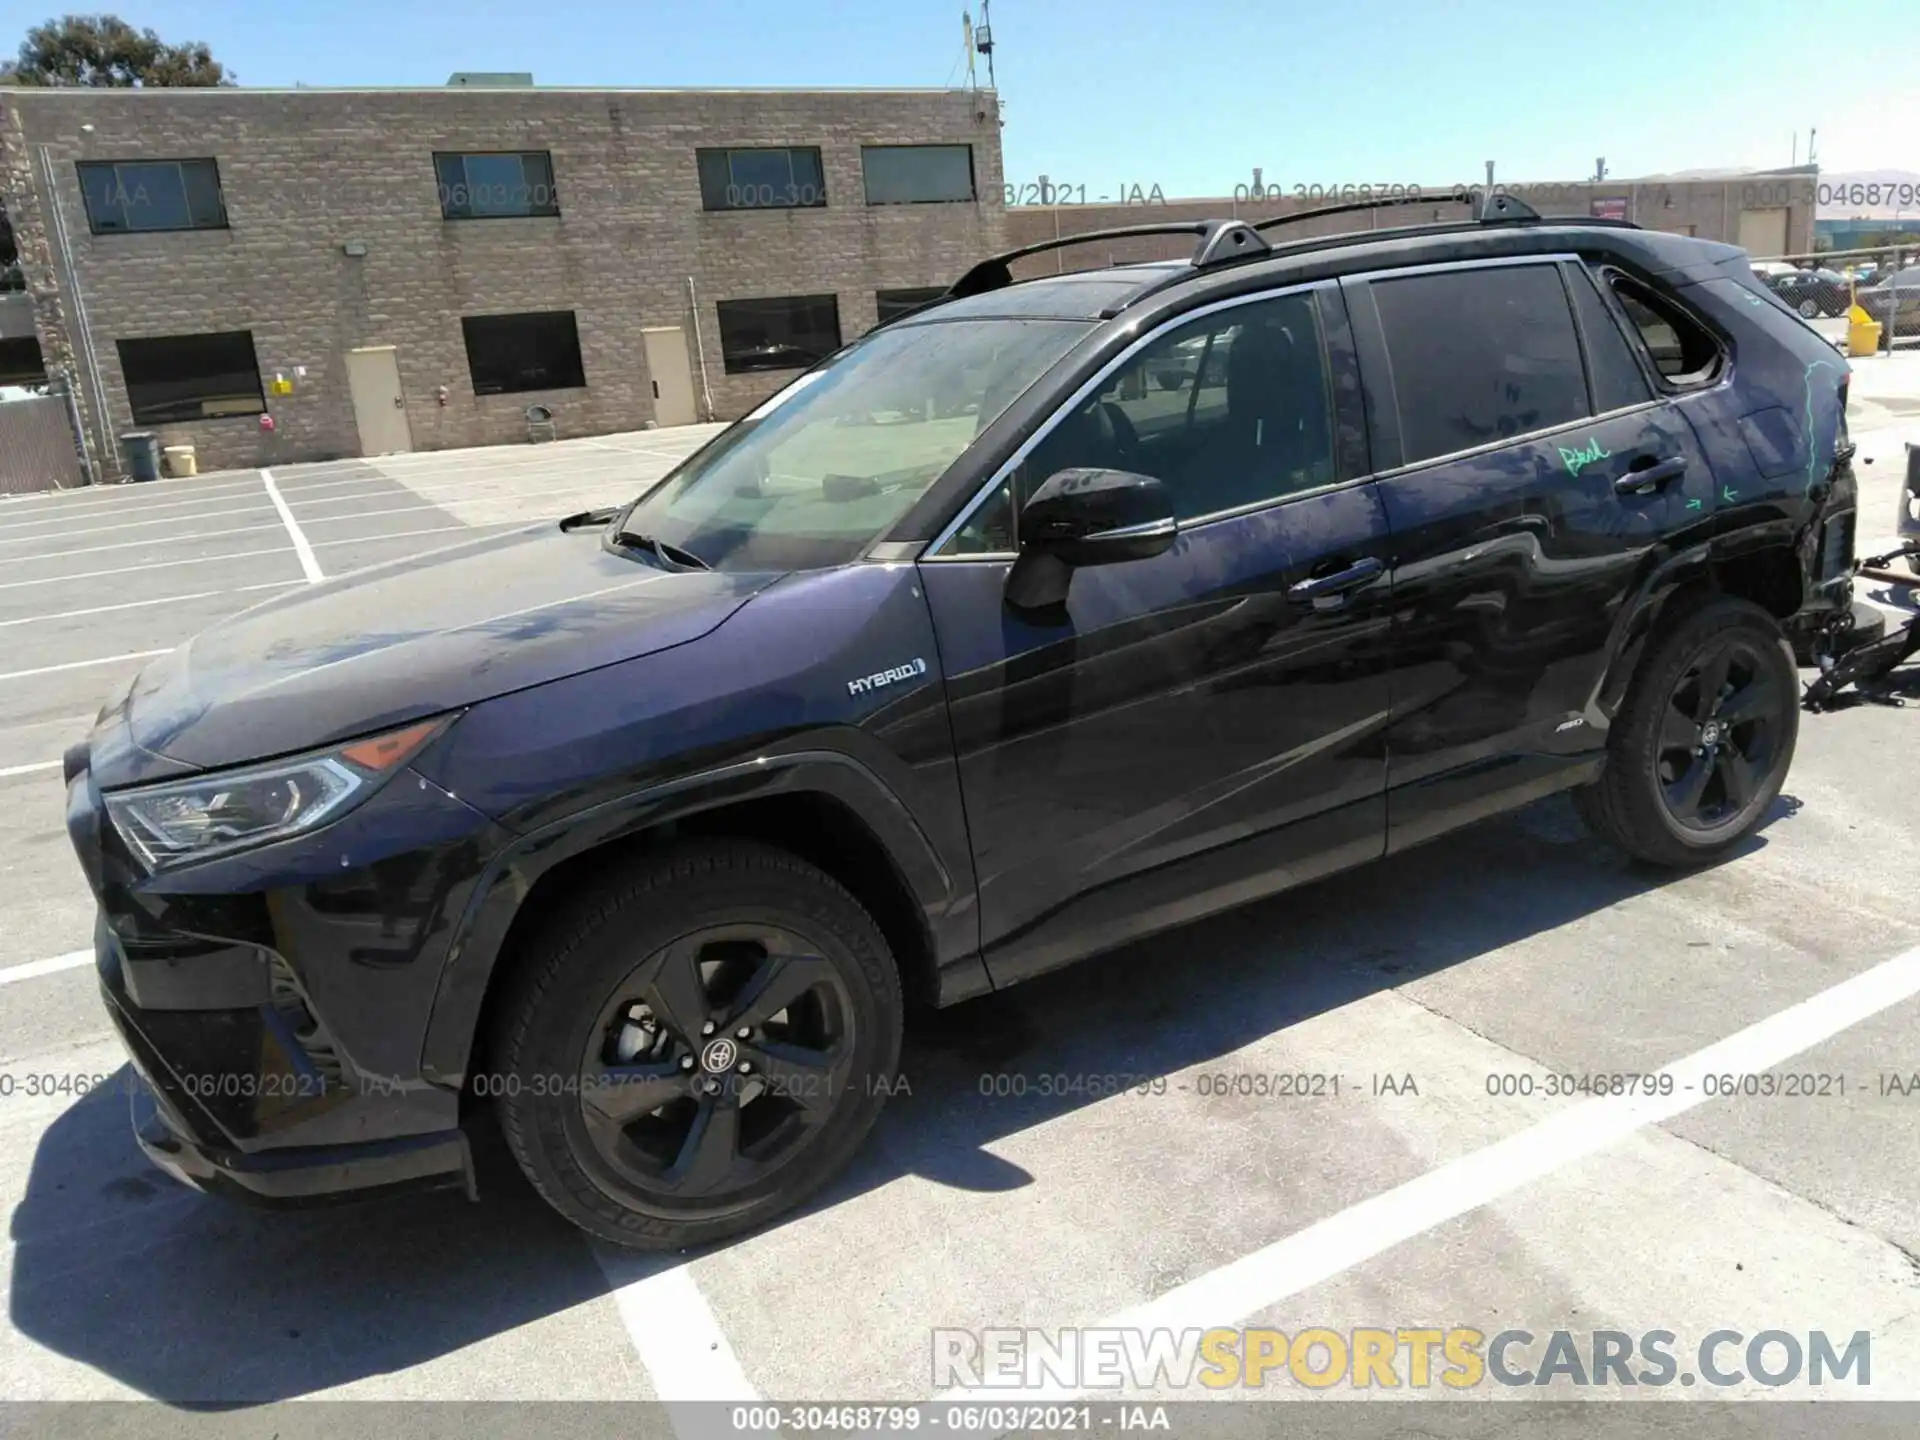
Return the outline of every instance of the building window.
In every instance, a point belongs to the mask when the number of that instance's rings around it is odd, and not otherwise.
[[[574,311],[557,311],[503,315],[463,317],[462,324],[474,393],[480,395],[582,387],[586,386]]]
[[[485,153],[434,153],[442,216],[447,220],[555,216],[560,214],[549,151]]]
[[[841,347],[841,335],[836,296],[824,295],[719,301],[717,307],[725,373],[733,374],[809,367]]]
[[[117,350],[135,424],[155,424],[261,414],[266,408],[252,332],[240,331],[208,334],[118,340]]]
[[[946,294],[946,286],[925,287],[883,290],[876,291],[877,319],[883,324],[921,307]]]
[[[97,234],[227,228],[227,223],[217,166],[213,159],[128,162],[78,162],[77,167],[91,231]]]
[[[866,199],[868,205],[970,201],[976,198],[971,145],[866,146],[861,149]]]
[[[807,147],[698,149],[697,158],[703,205],[708,211],[771,208],[824,207],[826,200],[820,149]]]

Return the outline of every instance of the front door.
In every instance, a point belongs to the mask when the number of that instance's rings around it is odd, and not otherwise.
[[[411,452],[413,444],[397,363],[397,352],[394,346],[361,347],[346,352],[348,381],[363,456]]]
[[[1038,432],[990,498],[920,568],[937,633],[976,864],[984,958],[997,985],[1382,852],[1388,607],[1383,575],[1387,534],[1381,501],[1337,439],[1356,387],[1330,385],[1327,333],[1345,334],[1335,290],[1252,298],[1167,328],[1105,373]],[[1155,475],[1169,488],[1183,530],[1170,551],[1151,559],[1076,570],[1065,603],[1047,612],[1018,611],[1004,597],[1017,532],[1013,502],[1058,469],[1095,465]]]
[[[663,427],[691,424],[697,419],[692,378],[684,331],[678,327],[649,327],[642,330],[647,367],[650,376],[655,420]]]
[[[1622,607],[1679,533],[1711,517],[1714,480],[1691,427],[1651,386],[1583,266],[1547,259],[1435,269],[1347,282],[1369,396],[1380,492],[1393,538],[1394,647],[1393,722],[1388,731],[1390,848],[1418,842],[1457,824],[1559,788],[1603,745],[1605,720],[1594,707]]]

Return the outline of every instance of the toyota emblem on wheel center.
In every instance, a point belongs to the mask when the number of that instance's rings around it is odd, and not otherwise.
[[[737,1060],[737,1046],[732,1039],[721,1037],[713,1040],[703,1048],[700,1058],[701,1067],[710,1074],[720,1074],[732,1069]]]

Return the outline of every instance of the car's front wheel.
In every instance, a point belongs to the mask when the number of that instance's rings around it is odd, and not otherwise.
[[[523,953],[501,1015],[492,1074],[475,1077],[475,1089],[496,1095],[507,1145],[535,1187],[563,1215],[598,1238],[642,1249],[685,1248],[757,1226],[796,1205],[845,1165],[877,1119],[898,1061],[902,1025],[901,986],[892,956],[873,919],[841,885],[798,858],[763,845],[736,842],[699,845],[663,854],[584,898]]]
[[[1696,609],[1644,656],[1610,734],[1605,768],[1597,781],[1574,792],[1575,805],[1592,830],[1639,858],[1668,866],[1690,866],[1716,858],[1746,839],[1761,825],[1785,781],[1797,741],[1800,693],[1791,648],[1776,619],[1750,602],[1723,596]]]

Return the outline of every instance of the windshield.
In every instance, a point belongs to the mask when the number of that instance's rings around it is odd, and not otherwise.
[[[986,427],[1093,327],[1086,321],[1000,319],[924,323],[880,330],[794,382],[634,504],[620,528],[689,552],[717,569],[807,569],[845,564],[897,521]]]

